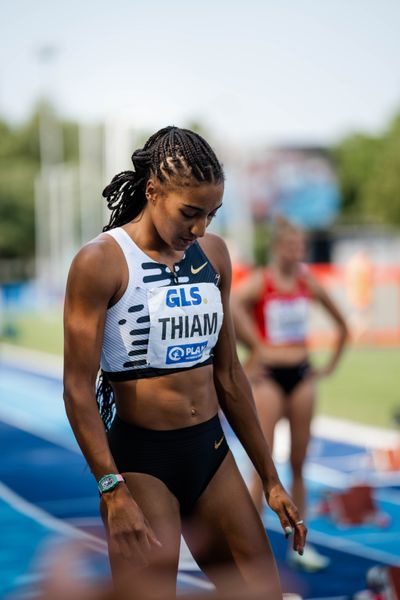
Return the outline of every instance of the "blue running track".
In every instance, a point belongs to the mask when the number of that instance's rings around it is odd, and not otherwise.
[[[61,378],[32,372],[28,367],[16,366],[3,360],[0,369],[0,524],[2,535],[0,550],[0,599],[5,598],[12,593],[24,597],[34,597],[35,584],[41,577],[40,558],[46,548],[60,540],[84,539],[92,550],[88,572],[106,578],[109,574],[103,531],[98,512],[98,497],[95,483],[80,453],[63,410]],[[324,554],[331,558],[331,565],[323,572],[307,574],[291,568],[284,561],[288,546],[276,517],[266,508],[264,519],[279,566],[285,591],[297,592],[309,599],[350,599],[353,593],[365,587],[365,576],[367,569],[376,564],[400,565],[400,487],[386,484],[375,488],[375,499],[379,508],[390,520],[389,526],[365,525],[357,527],[339,527],[327,517],[311,512],[308,522],[310,540]],[[311,507],[316,507],[326,492],[345,488],[354,472],[360,477],[370,470],[367,447],[313,437],[306,472],[307,486]],[[179,578],[179,590],[205,588],[204,579],[192,562],[183,556]],[[249,466],[244,453],[229,427],[225,426],[229,442],[241,469],[247,477]],[[279,465],[282,480],[288,484],[288,467],[284,462]]]

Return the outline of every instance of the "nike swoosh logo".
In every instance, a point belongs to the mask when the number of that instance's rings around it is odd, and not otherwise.
[[[214,443],[214,449],[216,449],[217,450],[221,445],[224,439],[224,434],[218,442],[216,440]]]
[[[201,265],[200,266],[196,268],[191,265],[191,273],[194,275],[200,272],[208,263],[208,261],[207,261]]]

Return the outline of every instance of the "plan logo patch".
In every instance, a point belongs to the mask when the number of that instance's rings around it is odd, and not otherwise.
[[[174,364],[190,362],[199,360],[202,356],[204,351],[207,346],[207,341],[202,343],[198,343],[179,345],[169,346],[167,349],[166,364]]]

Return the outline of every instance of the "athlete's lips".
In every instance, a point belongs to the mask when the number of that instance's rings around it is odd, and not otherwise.
[[[186,244],[190,244],[194,242],[196,238],[190,238],[192,239],[185,238],[181,238],[182,242]]]

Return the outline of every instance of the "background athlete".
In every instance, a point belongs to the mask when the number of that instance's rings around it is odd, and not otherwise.
[[[302,516],[305,512],[305,489],[303,477],[303,467],[310,438],[310,427],[315,404],[316,380],[333,372],[342,353],[347,335],[346,323],[335,303],[318,283],[304,264],[305,244],[303,233],[284,218],[277,218],[274,226],[271,250],[271,264],[266,268],[256,269],[235,287],[232,302],[235,326],[238,338],[251,350],[245,367],[250,378],[263,432],[272,449],[275,426],[282,417],[287,417],[290,425],[291,446],[290,459],[292,474],[292,497]],[[310,302],[318,302],[333,320],[337,329],[336,344],[328,362],[323,368],[317,368],[310,364],[307,342],[307,328]],[[305,568],[316,571],[328,565],[328,559],[319,555],[308,543],[303,556],[291,555],[291,560],[296,560]],[[251,489],[251,493],[258,510],[262,509],[262,482],[255,472]]]
[[[278,515],[284,531],[294,531],[293,547],[302,554],[307,532],[297,510],[280,483],[256,414],[250,387],[238,361],[229,305],[231,266],[225,244],[220,238],[205,231],[222,202],[224,175],[220,163],[205,140],[191,131],[168,126],[155,134],[131,156],[135,170],[118,174],[103,193],[112,212],[106,231],[82,248],[71,265],[65,300],[65,404],[71,426],[101,491],[101,510],[107,533],[110,559],[115,583],[122,589],[134,583],[138,567],[146,575],[156,598],[175,593],[181,530],[198,564],[217,586],[220,582],[217,567],[231,568],[230,585],[237,590],[240,585],[261,587],[270,600],[282,597],[275,563],[263,525],[229,450],[217,415],[220,406],[242,443],[261,478],[266,499]],[[100,363],[102,374],[98,392],[102,422],[96,405],[95,384]]]

